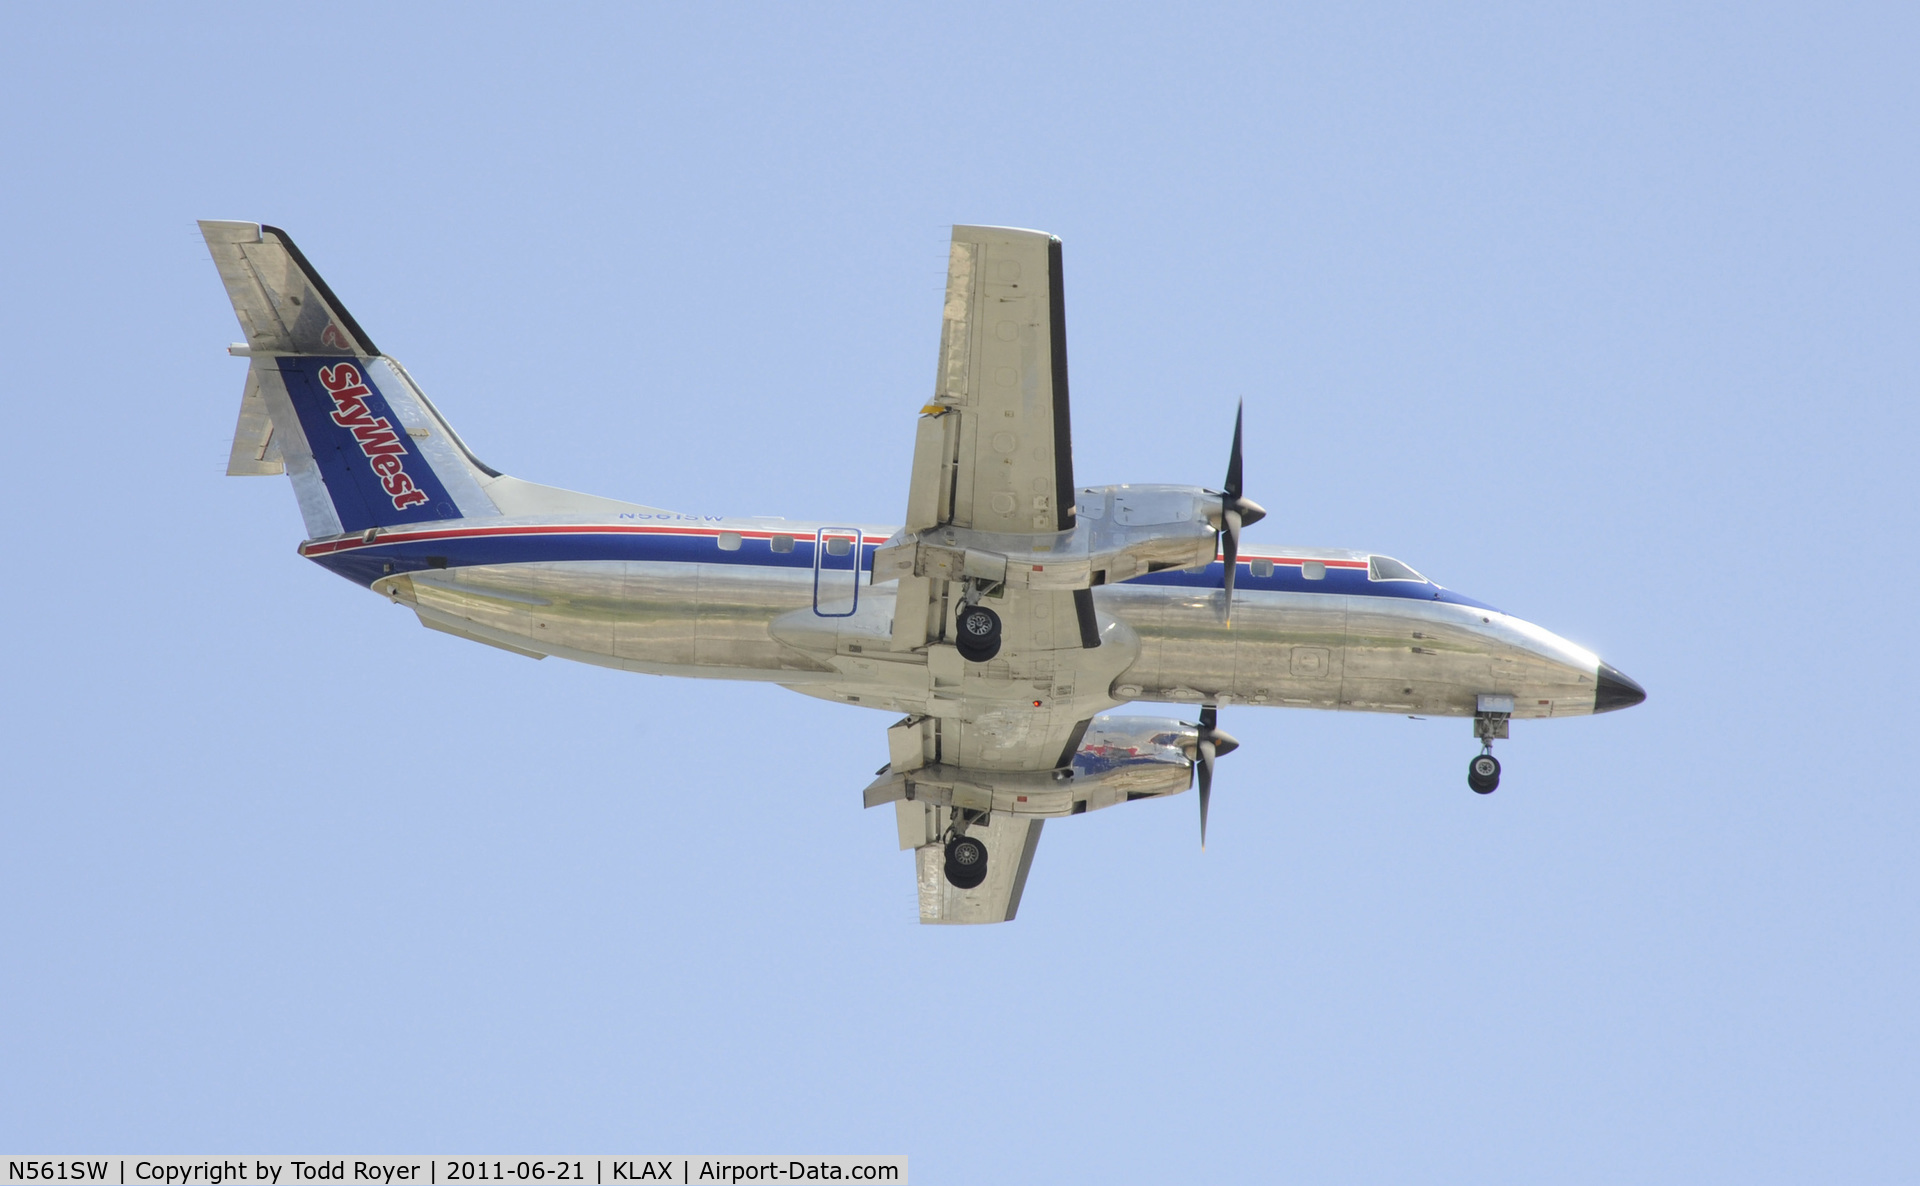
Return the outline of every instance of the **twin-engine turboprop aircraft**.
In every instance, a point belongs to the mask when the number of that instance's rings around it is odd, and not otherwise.
[[[1241,531],[1265,513],[1244,494],[1238,421],[1222,490],[1166,485],[1075,486],[1073,476],[1059,239],[1026,229],[954,227],[935,387],[919,411],[903,527],[696,516],[542,486],[504,475],[479,461],[397,362],[381,353],[283,231],[250,222],[200,223],[246,337],[229,352],[251,359],[228,473],[290,476],[309,535],[299,554],[416,611],[423,626],[534,658],[550,655],[650,674],[769,681],[824,699],[905,714],[886,731],[889,760],[863,794],[866,806],[893,805],[902,849],[914,849],[923,923],[999,922],[1015,917],[1044,820],[1198,787],[1202,844],[1215,760],[1238,744],[1216,724],[1219,705],[1261,705],[1470,717],[1481,748],[1468,769],[1473,791],[1494,791],[1501,769],[1490,748],[1514,720],[1586,715],[1641,703],[1643,689],[1594,655],[1539,627],[1441,587],[1389,556],[1332,549],[1242,550]],[[1131,701],[1201,704],[1197,721],[1100,714]]]

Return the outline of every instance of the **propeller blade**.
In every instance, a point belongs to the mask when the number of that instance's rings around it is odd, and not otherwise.
[[[1214,765],[1217,755],[1216,735],[1217,731],[1217,709],[1212,706],[1202,706],[1197,734],[1196,761],[1199,796],[1201,836],[1201,847],[1205,850],[1207,824]]]
[[[1244,411],[1243,399],[1237,409],[1235,427],[1224,491],[1229,504],[1240,499],[1243,495],[1242,478],[1242,427]]]
[[[1204,738],[1198,744],[1198,776],[1201,842],[1203,852],[1206,846],[1207,823],[1214,763],[1216,757],[1214,743]]]
[[[1219,534],[1224,563],[1224,606],[1223,620],[1230,623],[1243,514],[1240,504],[1244,501],[1242,448],[1244,405],[1243,399],[1237,407],[1235,427],[1222,499],[1222,520]]]
[[[1232,600],[1237,570],[1240,531],[1242,526],[1240,511],[1230,505],[1223,513],[1223,525],[1221,533],[1221,546],[1224,560],[1225,618],[1230,622]]]
[[[1243,400],[1236,411],[1236,423],[1223,495],[1223,511],[1234,511],[1238,513],[1240,526],[1249,526],[1265,517],[1267,511],[1244,495],[1242,445],[1244,410]]]

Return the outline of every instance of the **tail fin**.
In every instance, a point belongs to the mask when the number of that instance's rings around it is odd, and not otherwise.
[[[200,225],[247,340],[231,350],[252,359],[228,472],[242,474],[286,473],[292,478],[310,539],[421,521],[497,515],[499,511],[482,486],[501,475],[476,460],[398,364],[383,356],[284,231],[254,223],[202,221]]]

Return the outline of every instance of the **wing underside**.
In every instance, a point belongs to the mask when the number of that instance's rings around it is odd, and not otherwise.
[[[924,924],[979,924],[1012,921],[1017,913],[1045,820],[998,814],[969,830],[971,835],[984,840],[992,855],[986,880],[973,889],[960,889],[949,882],[944,873],[944,849],[941,842],[952,809],[914,802],[899,801],[895,805],[902,848],[915,851],[920,921]]]
[[[955,226],[951,247],[935,392],[923,411],[917,434],[906,527],[911,532],[939,525],[1005,533],[1050,534],[1072,527],[1074,499],[1060,242],[1048,234],[1007,228]]]
[[[952,235],[935,387],[918,420],[903,538],[932,546],[879,580],[898,579],[892,649],[926,655],[930,693],[927,713],[901,722],[889,734],[902,847],[915,849],[921,920],[930,923],[1007,922],[1017,912],[1042,825],[1031,816],[912,799],[915,772],[936,767],[943,771],[1047,772],[1067,765],[1086,726],[1088,694],[1104,693],[1109,677],[1087,659],[1101,643],[1089,590],[1022,588],[1006,583],[1006,564],[967,542],[990,534],[1020,549],[1043,548],[1074,527],[1075,504],[1060,241],[1049,234],[1012,228],[955,226]],[[987,879],[974,889],[958,889],[942,872],[954,811],[990,852]],[[953,643],[954,618],[970,600],[992,609],[1001,623],[1001,650],[989,661],[962,660]],[[930,554],[956,558],[928,564]]]

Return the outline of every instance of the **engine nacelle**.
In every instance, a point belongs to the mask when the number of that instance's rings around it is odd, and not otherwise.
[[[1171,718],[1123,716],[1102,716],[1093,719],[1072,761],[1075,784],[1120,792],[1124,795],[1160,795],[1184,790],[1189,783],[1198,737],[1197,726]]]
[[[865,790],[865,805],[869,807],[902,799],[983,812],[1004,812],[1020,816],[1067,816],[1138,798],[1178,793],[1190,786],[1198,733],[1196,725],[1170,718],[1110,716],[1093,719],[1069,767],[1060,770],[1008,772],[972,769],[935,763],[904,772],[886,771]]]

